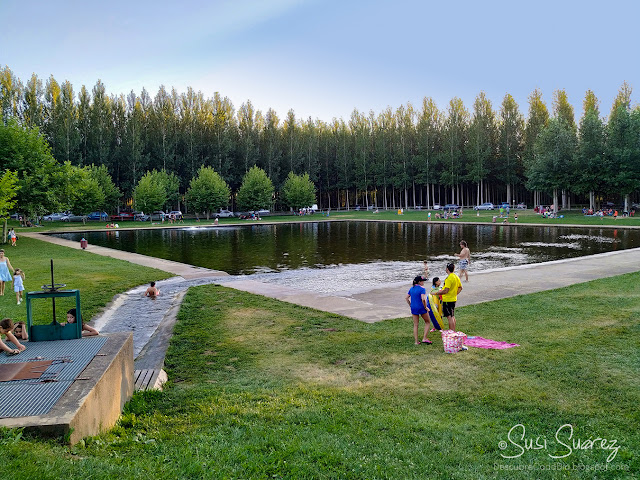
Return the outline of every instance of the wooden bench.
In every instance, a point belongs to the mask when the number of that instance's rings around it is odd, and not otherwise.
[[[167,376],[164,370],[143,369],[143,370],[134,370],[134,387],[135,391],[146,390],[162,390],[162,386],[167,380]]]

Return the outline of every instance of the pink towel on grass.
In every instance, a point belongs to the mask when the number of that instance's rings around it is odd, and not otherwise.
[[[467,337],[464,342],[465,345],[477,348],[492,349],[504,349],[519,346],[518,344],[505,342],[492,340],[477,336]]]

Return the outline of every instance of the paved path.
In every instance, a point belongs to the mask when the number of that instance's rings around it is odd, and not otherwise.
[[[138,287],[115,297],[102,314],[94,319],[95,326],[103,333],[133,329],[136,368],[157,368],[162,364],[177,312],[186,290],[191,286],[214,283],[228,287],[350,317],[370,323],[392,318],[409,317],[409,309],[403,299],[411,283],[395,284],[348,296],[325,295],[257,281],[244,277],[235,277],[221,272],[151,257],[90,245],[89,252],[121,259],[173,273],[179,276],[157,283],[162,293],[156,301],[142,297],[146,285]],[[553,289],[601,278],[640,271],[640,248],[556,261],[505,268],[470,274],[470,282],[463,282],[463,290],[459,297],[460,306]],[[45,235],[29,233],[31,237],[78,249],[77,243]],[[444,273],[432,271],[432,276]]]

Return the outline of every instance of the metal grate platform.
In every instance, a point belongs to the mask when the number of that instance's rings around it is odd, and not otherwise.
[[[65,340],[34,342],[25,342],[26,350],[18,355],[9,357],[0,353],[0,363],[16,363],[40,360],[53,360],[52,364],[39,379],[0,382],[0,418],[32,416],[46,414],[66,391],[106,343],[107,337],[97,337]]]

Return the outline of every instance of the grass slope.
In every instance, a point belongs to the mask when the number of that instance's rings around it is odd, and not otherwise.
[[[83,320],[88,321],[117,294],[152,280],[157,280],[172,277],[169,273],[97,255],[84,251],[72,249],[21,236],[16,247],[1,245],[14,268],[21,268],[25,273],[25,291],[40,291],[42,285],[51,284],[50,259],[54,260],[55,283],[65,283],[68,289],[80,289]],[[2,318],[8,317],[16,321],[26,321],[26,307],[24,301],[21,305],[17,305],[12,283],[8,281],[5,285],[5,295],[0,298],[0,314]],[[51,323],[51,314],[50,301],[33,302],[35,323]],[[56,308],[58,321],[66,321],[65,311],[75,306],[75,300],[67,299],[58,299]]]
[[[475,349],[455,355],[443,354],[440,339],[431,346],[414,346],[409,318],[369,324],[216,286],[193,287],[187,294],[166,361],[170,382],[164,392],[137,393],[127,406],[119,426],[106,434],[88,439],[74,447],[23,437],[15,431],[0,431],[0,444],[5,455],[4,472],[15,472],[14,478],[90,478],[94,479],[305,478],[444,478],[634,478],[639,469],[640,335],[640,274],[631,274],[546,292],[461,308],[458,313],[458,327],[471,334],[519,343],[521,347],[499,351]],[[565,423],[573,426],[573,440],[603,437],[616,440],[620,450],[610,463],[605,462],[611,451],[598,448],[576,451],[562,460],[548,457],[568,453],[553,437]],[[498,447],[515,424],[524,424],[528,440],[548,441],[548,450],[528,450],[518,459],[500,457],[519,453],[517,446]],[[571,446],[567,431],[559,438]],[[511,436],[520,446],[526,443],[515,434]]]

